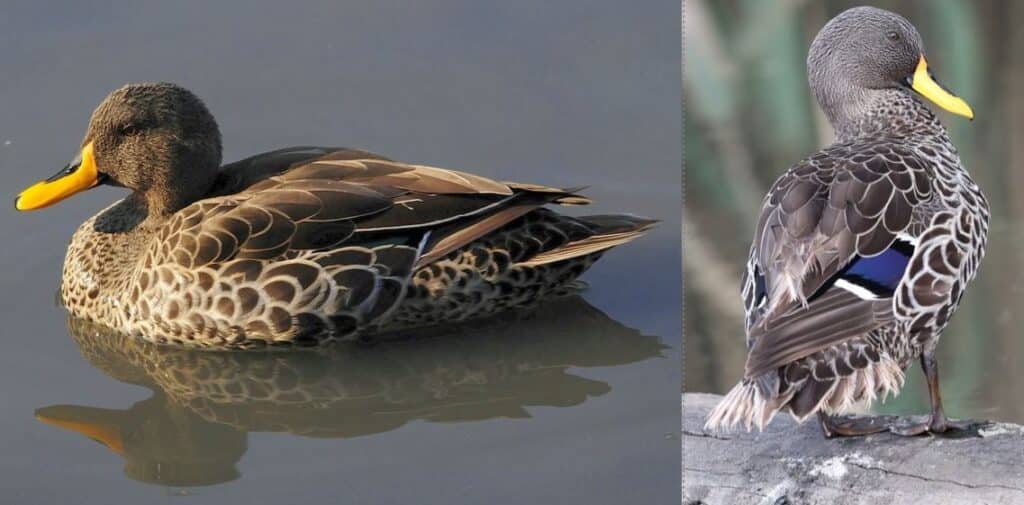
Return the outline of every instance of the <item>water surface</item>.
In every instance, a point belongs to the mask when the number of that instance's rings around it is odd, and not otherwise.
[[[84,360],[114,380],[147,388],[151,394],[142,400],[115,408],[70,404],[44,406],[35,412],[38,421],[89,437],[123,458],[125,475],[138,481],[177,487],[195,487],[241,479],[239,464],[246,452],[249,433],[280,432],[303,437],[350,438],[389,432],[416,421],[435,423],[530,418],[530,406],[571,407],[611,392],[609,383],[579,375],[575,369],[623,365],[666,356],[661,339],[621,325],[577,296],[549,300],[538,308],[512,311],[483,320],[419,330],[418,335],[395,341],[368,345],[345,343],[310,351],[214,352],[153,345],[75,318],[68,318],[68,329]]]

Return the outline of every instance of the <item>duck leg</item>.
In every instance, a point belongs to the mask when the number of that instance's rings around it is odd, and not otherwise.
[[[888,431],[900,436],[918,436],[926,433],[941,434],[954,431],[965,431],[978,424],[971,421],[961,421],[951,420],[946,417],[942,403],[937,360],[933,352],[922,353],[921,364],[928,385],[931,414],[929,419],[922,421],[897,423],[898,417],[892,416],[862,417],[833,417],[819,411],[818,415],[825,437],[832,438],[839,436],[861,436]]]
[[[898,425],[894,425],[889,429],[895,434],[905,436],[914,436],[929,433],[941,434],[953,430],[965,430],[975,424],[969,421],[956,421],[948,419],[944,412],[940,393],[938,364],[933,351],[925,351],[921,357],[921,365],[927,381],[931,411],[930,419],[926,421]]]

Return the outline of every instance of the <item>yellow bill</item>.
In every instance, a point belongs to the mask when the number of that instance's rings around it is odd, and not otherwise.
[[[101,177],[95,163],[92,142],[83,147],[79,156],[58,173],[46,180],[35,184],[21,192],[17,198],[15,204],[16,209],[20,211],[40,209],[52,205],[77,193],[93,187],[101,182]]]
[[[951,93],[935,82],[929,71],[925,57],[922,55],[917,66],[911,82],[911,88],[940,107],[952,113],[972,119],[974,114],[970,106],[961,98]]]

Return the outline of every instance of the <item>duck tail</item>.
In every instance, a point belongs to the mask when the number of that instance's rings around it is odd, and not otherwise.
[[[886,355],[881,360],[846,376],[823,380],[811,378],[801,381],[799,387],[787,387],[778,393],[778,384],[766,383],[775,374],[766,374],[756,379],[746,379],[737,384],[710,413],[704,427],[707,431],[716,432],[728,431],[741,423],[750,432],[755,425],[761,431],[781,409],[788,408],[793,419],[800,424],[819,411],[830,415],[842,414],[868,406],[877,399],[897,394],[904,384],[904,375],[898,363]]]
[[[533,266],[561,261],[603,251],[633,240],[643,235],[657,224],[659,220],[629,215],[593,215],[574,218],[584,223],[594,230],[594,234],[586,238],[566,243],[560,247],[535,255],[527,261],[519,264],[526,266]]]
[[[661,220],[626,214],[606,214],[604,215],[593,215],[578,217],[577,219],[585,223],[595,229],[597,235],[603,235],[619,233],[627,233],[631,232],[641,234],[653,228]]]
[[[704,426],[705,430],[712,432],[722,432],[729,431],[741,424],[750,432],[755,425],[760,432],[772,419],[779,409],[779,401],[767,401],[761,396],[755,383],[751,381],[744,380],[733,387],[711,412]]]

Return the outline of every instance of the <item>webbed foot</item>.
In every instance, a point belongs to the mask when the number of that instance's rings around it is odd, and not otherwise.
[[[901,436],[918,436],[926,434],[954,438],[979,437],[979,429],[988,423],[971,420],[954,420],[948,419],[943,416],[937,418],[933,416],[925,420],[916,421],[913,417],[906,422],[896,423],[891,426],[890,430],[893,434]]]

